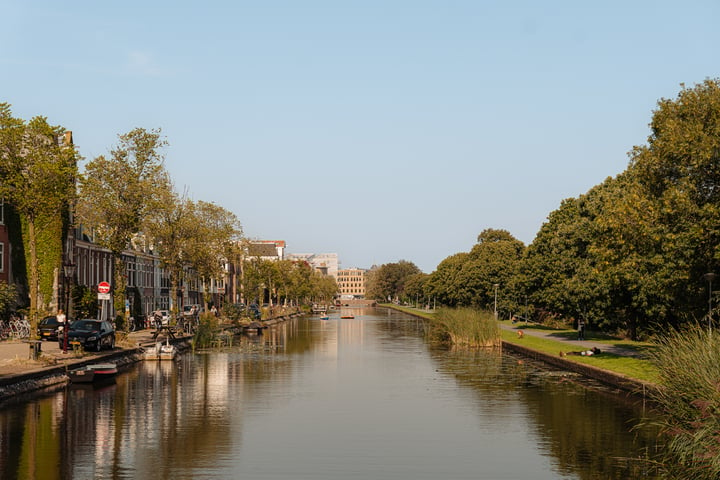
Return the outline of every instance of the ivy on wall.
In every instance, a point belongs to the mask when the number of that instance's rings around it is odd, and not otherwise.
[[[29,306],[28,290],[27,286],[28,282],[28,278],[25,260],[25,254],[20,217],[14,209],[6,203],[5,206],[5,221],[8,231],[10,247],[9,251],[10,269],[11,274],[10,281],[16,286],[18,297],[18,308],[23,309]]]
[[[40,314],[50,313],[51,304],[57,301],[54,289],[56,279],[62,275],[63,235],[65,223],[60,215],[53,216],[42,216],[36,219],[36,233],[37,239],[36,243],[38,264],[39,285],[37,309]],[[21,217],[23,248],[25,253],[29,249],[27,229],[27,222]],[[25,273],[31,269],[30,260],[30,255],[24,255],[25,267]],[[27,283],[27,274],[24,282]]]

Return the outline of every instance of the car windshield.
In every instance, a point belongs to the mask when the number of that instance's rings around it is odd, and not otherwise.
[[[79,320],[75,322],[71,325],[72,330],[85,331],[89,331],[100,330],[100,323],[96,321]]]
[[[56,317],[50,317],[46,318],[41,322],[43,326],[44,325],[48,325],[48,326],[57,324],[58,323]]]

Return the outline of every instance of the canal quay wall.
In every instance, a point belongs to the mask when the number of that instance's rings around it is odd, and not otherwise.
[[[626,376],[618,373],[570,360],[565,357],[557,356],[538,351],[521,345],[502,340],[502,350],[525,356],[530,359],[544,363],[556,368],[574,373],[596,381],[610,387],[636,396],[645,397],[652,391],[657,389],[657,385]],[[383,306],[426,320],[431,321],[421,314],[389,306]],[[622,352],[615,352],[621,356]]]
[[[515,353],[529,358],[533,360],[540,361],[560,369],[569,371],[594,380],[606,385],[637,396],[646,397],[649,392],[656,389],[656,385],[635,379],[610,371],[589,365],[569,360],[562,357],[552,355],[512,343],[506,341],[502,341],[502,346],[503,350]]]
[[[0,375],[0,402],[4,402],[18,395],[29,393],[51,387],[64,385],[69,381],[68,370],[78,369],[90,364],[101,363],[114,363],[120,371],[128,366],[144,359],[145,346],[155,343],[148,334],[133,338],[135,334],[131,334],[131,340],[137,347],[119,349],[104,353],[77,356],[72,352],[64,354],[55,346],[56,342],[46,342],[41,345],[46,348],[51,347],[46,358],[57,363],[44,366],[39,366],[34,362],[21,363],[19,352],[26,352],[28,347],[27,343],[0,343],[0,359],[11,360],[20,362],[16,368],[16,372]],[[180,351],[189,349],[193,336],[187,336],[170,340]]]

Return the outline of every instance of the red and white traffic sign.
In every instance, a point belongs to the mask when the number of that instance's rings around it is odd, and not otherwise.
[[[110,285],[107,281],[103,281],[98,284],[98,293],[109,293],[110,291]]]

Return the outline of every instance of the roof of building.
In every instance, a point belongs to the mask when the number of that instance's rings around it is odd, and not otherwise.
[[[248,255],[256,257],[278,257],[278,252],[275,244],[269,243],[250,243],[248,247]]]

